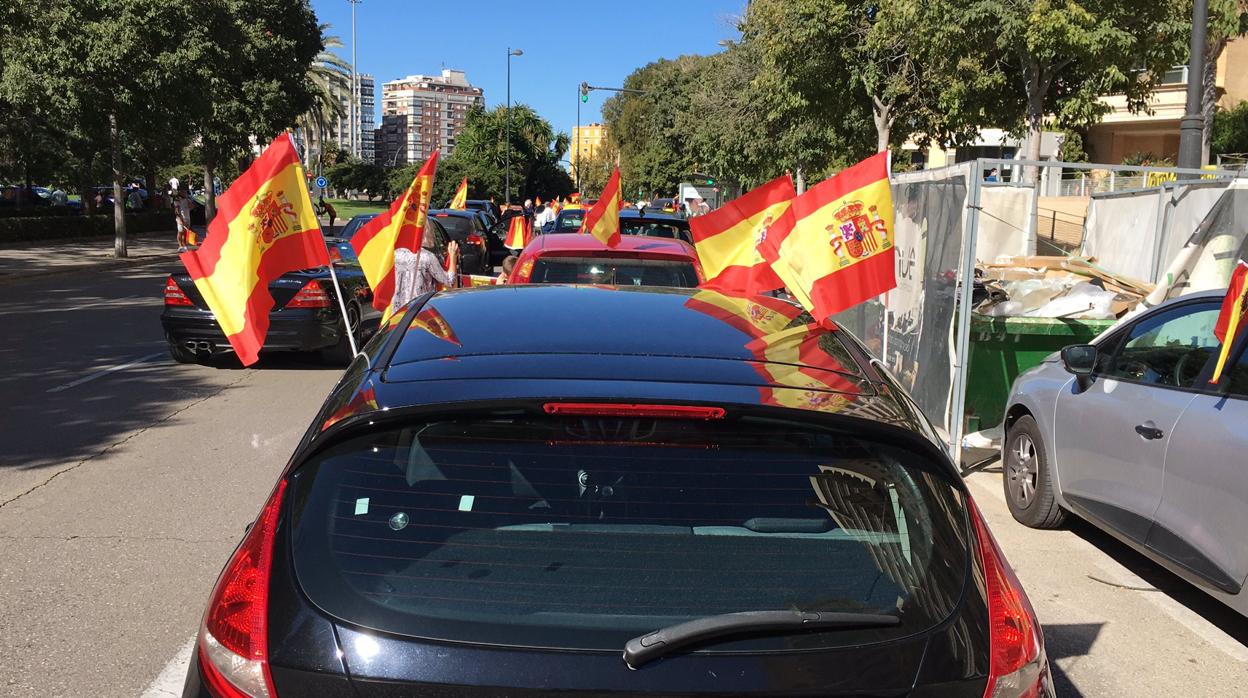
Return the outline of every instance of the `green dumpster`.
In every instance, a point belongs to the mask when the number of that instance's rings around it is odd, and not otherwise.
[[[1068,345],[1087,343],[1114,324],[1116,320],[1083,320],[1056,318],[1014,317],[992,317],[975,313],[971,319],[969,360],[966,391],[966,432],[970,433],[993,427],[1002,423],[1007,398],[1014,380],[1020,373],[1039,364],[1044,358]]]

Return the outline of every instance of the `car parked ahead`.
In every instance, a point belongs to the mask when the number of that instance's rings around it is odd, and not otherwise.
[[[697,695],[1053,697],[1042,632],[1026,598],[931,426],[853,337],[815,323],[798,308],[773,298],[737,299],[705,291],[553,286],[509,286],[448,292],[416,299],[372,340],[325,403],[210,593],[183,696],[396,696]]]
[[[1244,474],[1248,444],[1248,338],[1242,334],[1219,383],[1210,383],[1220,344],[1213,334],[1224,291],[1192,294],[1158,306],[1110,329],[1090,344],[1069,347],[1016,379],[1007,406],[1002,457],[1006,498],[1015,519],[1031,527],[1058,527],[1070,512],[1089,521],[1241,613],[1248,616],[1248,595],[1243,589],[1248,573],[1248,526],[1248,479]]]
[[[537,236],[522,250],[509,283],[556,283],[634,286],[662,286],[692,288],[698,286],[703,279],[696,251],[691,245],[679,240],[625,235],[617,246],[610,248],[589,235],[563,233]]]
[[[460,246],[460,268],[463,273],[472,274],[490,274],[493,270],[489,244],[490,236],[482,220],[476,211],[444,209],[429,210],[429,218],[435,221],[445,229],[449,237]]]

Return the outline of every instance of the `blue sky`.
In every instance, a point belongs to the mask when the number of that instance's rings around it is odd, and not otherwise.
[[[687,0],[668,3],[649,0],[515,2],[504,0],[468,0],[433,2],[425,0],[363,0],[357,8],[358,71],[374,75],[377,81],[377,106],[380,110],[381,83],[412,74],[438,74],[443,67],[464,69],[470,82],[484,89],[487,107],[506,103],[506,48],[522,48],[524,55],[512,59],[512,101],[530,104],[558,130],[570,133],[576,119],[578,85],[585,80],[592,85],[619,86],[631,71],[656,59],[717,52],[722,39],[739,37],[734,22],[743,10],[746,0]],[[311,0],[320,21],[333,24],[331,32],[343,38],[345,58],[350,59],[351,9],[348,0]],[[582,109],[582,124],[600,120],[600,105],[612,93],[594,92]]]

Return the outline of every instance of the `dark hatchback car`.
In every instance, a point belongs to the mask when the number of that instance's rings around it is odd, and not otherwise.
[[[265,350],[319,351],[326,360],[333,363],[345,363],[351,359],[351,353],[334,285],[327,267],[288,272],[269,284],[269,291],[275,302],[265,343]],[[167,276],[164,291],[164,306],[161,322],[172,358],[179,363],[205,362],[215,354],[230,351],[230,346],[215,317],[187,272],[181,269]],[[358,343],[363,341],[375,331],[381,314],[372,307],[372,293],[350,243],[340,238],[326,238],[344,296],[348,317]]]
[[[445,229],[450,239],[458,243],[461,257],[460,270],[468,274],[489,274],[493,268],[490,253],[490,235],[482,220],[475,211],[444,209],[429,210],[429,218],[435,221]]]
[[[620,211],[621,235],[636,235],[680,240],[692,245],[693,241],[687,221],[677,216],[648,209],[643,212],[634,208]],[[542,228],[542,233],[564,233],[579,231],[587,210],[562,210],[553,222]]]
[[[1041,632],[1028,601],[933,431],[912,402],[851,335],[813,323],[809,315],[778,299],[741,300],[697,290],[554,286],[504,286],[421,297],[386,324],[336,386],[214,586],[183,696],[529,696],[562,695],[1053,696]]]

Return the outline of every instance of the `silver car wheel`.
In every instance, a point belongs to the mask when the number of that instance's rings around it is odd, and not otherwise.
[[[1009,454],[1009,461],[1007,465],[1007,475],[1009,479],[1010,489],[1014,496],[1018,505],[1025,507],[1031,502],[1035,493],[1037,476],[1037,451],[1034,443],[1029,435],[1024,433],[1018,435]]]

